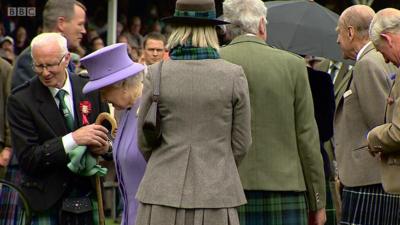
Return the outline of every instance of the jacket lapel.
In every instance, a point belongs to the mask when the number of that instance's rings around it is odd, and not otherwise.
[[[38,102],[39,107],[39,111],[44,119],[58,136],[62,136],[64,134],[68,132],[63,118],[53,97],[49,89],[41,83],[37,77],[32,80],[33,93],[34,91],[36,98]]]
[[[338,108],[339,104],[342,102],[344,93],[346,92],[349,86],[349,82],[351,82],[351,78],[353,74],[352,75],[353,71],[351,70],[348,71],[348,72],[342,80],[338,87],[335,91],[335,103],[336,107],[335,112]]]
[[[75,122],[75,128],[80,127],[82,124],[82,116],[80,108],[80,104],[84,99],[85,96],[82,93],[82,89],[83,87],[77,78],[76,75],[69,75],[70,80],[71,82],[71,86],[73,94],[73,101],[74,105],[75,119],[74,124]]]

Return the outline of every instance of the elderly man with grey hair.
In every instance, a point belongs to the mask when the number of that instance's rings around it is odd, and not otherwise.
[[[392,8],[388,8],[382,10],[377,13],[371,23],[370,30],[370,38],[373,43],[378,51],[382,53],[386,61],[390,61],[398,67],[400,67],[400,10]]]
[[[334,130],[335,150],[340,181],[343,186],[342,197],[342,214],[340,224],[387,225],[400,224],[398,209],[400,205],[400,196],[386,193],[382,188],[379,161],[368,152],[367,134],[371,129],[384,123],[386,101],[396,69],[393,65],[386,64],[382,56],[370,41],[368,34],[370,24],[375,14],[370,7],[363,5],[355,5],[346,9],[339,18],[337,29],[338,36],[337,41],[343,53],[344,58],[356,60],[349,83],[342,83],[342,96],[337,106],[334,124]]]
[[[400,92],[400,73],[397,73],[390,95],[387,100],[385,120],[385,124],[376,127],[368,133],[368,141],[371,153],[373,154],[379,153],[382,162],[387,161],[393,155],[398,157],[400,146],[400,106],[399,102]],[[392,62],[398,67],[400,67],[400,10],[390,8],[379,11],[375,16],[370,27],[370,37],[377,50],[381,52],[386,60]],[[397,225],[399,222],[397,219]]]
[[[92,185],[90,174],[78,174],[70,163],[73,156],[85,145],[92,155],[105,155],[109,149],[107,134],[107,129],[100,125],[93,124],[99,113],[108,111],[107,104],[102,103],[98,91],[90,94],[83,94],[82,89],[88,80],[70,73],[66,68],[71,58],[67,48],[67,41],[60,33],[42,33],[34,38],[31,43],[33,62],[32,66],[36,76],[22,85],[14,89],[8,99],[7,112],[11,133],[12,146],[16,154],[23,177],[20,187],[24,192],[34,212],[32,225],[60,225],[67,224],[69,220],[64,217],[74,215],[65,212],[67,206],[73,202],[77,204],[86,202],[86,207],[82,206],[89,215],[85,214],[84,218],[85,222],[81,221],[74,224],[96,224],[97,216],[95,191]],[[84,110],[85,105],[88,110]]]
[[[248,202],[246,205],[239,207],[239,218],[241,224],[251,225],[255,224],[260,225],[307,225],[308,210],[311,216],[312,224],[324,224],[326,220],[325,207],[325,183],[322,158],[320,149],[317,126],[314,117],[313,104],[305,62],[302,58],[284,51],[269,47],[265,42],[267,37],[266,20],[266,8],[262,0],[225,0],[223,4],[224,18],[231,22],[226,31],[234,38],[230,44],[220,50],[221,57],[231,62],[243,66],[249,85],[252,116],[251,120],[253,143],[247,155],[243,160],[238,169]]]

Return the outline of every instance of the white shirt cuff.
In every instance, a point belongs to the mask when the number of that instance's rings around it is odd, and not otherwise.
[[[62,137],[62,141],[64,148],[64,149],[67,154],[71,151],[77,147],[78,147],[77,143],[75,142],[72,136],[72,133],[70,133]]]

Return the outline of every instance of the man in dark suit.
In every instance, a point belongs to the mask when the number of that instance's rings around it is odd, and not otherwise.
[[[85,6],[80,2],[73,0],[48,0],[43,11],[43,32],[57,32],[62,33],[67,40],[69,50],[76,50],[79,46],[83,36],[86,32],[84,25],[85,24],[86,10]],[[35,74],[31,66],[32,62],[31,53],[31,48],[27,47],[16,59],[12,75],[12,88],[14,88],[35,76]],[[68,69],[72,72],[75,71],[71,62]]]
[[[86,146],[92,155],[101,155],[107,153],[109,146],[107,135],[107,129],[100,125],[92,124],[100,112],[108,111],[107,105],[101,103],[99,94],[95,92],[87,95],[82,94],[82,89],[86,82],[84,78],[70,74],[66,69],[71,57],[68,51],[66,39],[60,33],[43,33],[34,38],[31,43],[33,66],[37,76],[14,90],[8,99],[7,111],[11,130],[12,144],[17,156],[23,175],[21,187],[27,196],[32,208],[35,212],[32,224],[60,224],[59,212],[63,200],[70,197],[81,197],[86,196],[95,200],[95,192],[92,187],[90,177],[79,176],[68,169],[67,165],[70,161],[71,153],[77,150],[77,146]],[[49,221],[52,223],[46,223],[42,221]]]

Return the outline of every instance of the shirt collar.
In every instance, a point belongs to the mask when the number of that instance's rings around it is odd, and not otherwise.
[[[365,50],[372,42],[370,40],[369,42],[365,44],[357,54],[356,60],[357,62],[360,58],[362,54]]]
[[[70,82],[69,75],[67,69],[65,69],[66,74],[67,76],[66,75],[66,80],[63,87],[61,89],[65,90],[68,94],[69,95],[71,95],[72,91],[72,87]],[[53,97],[55,98],[56,95],[60,89],[59,88],[49,87],[49,89]]]

